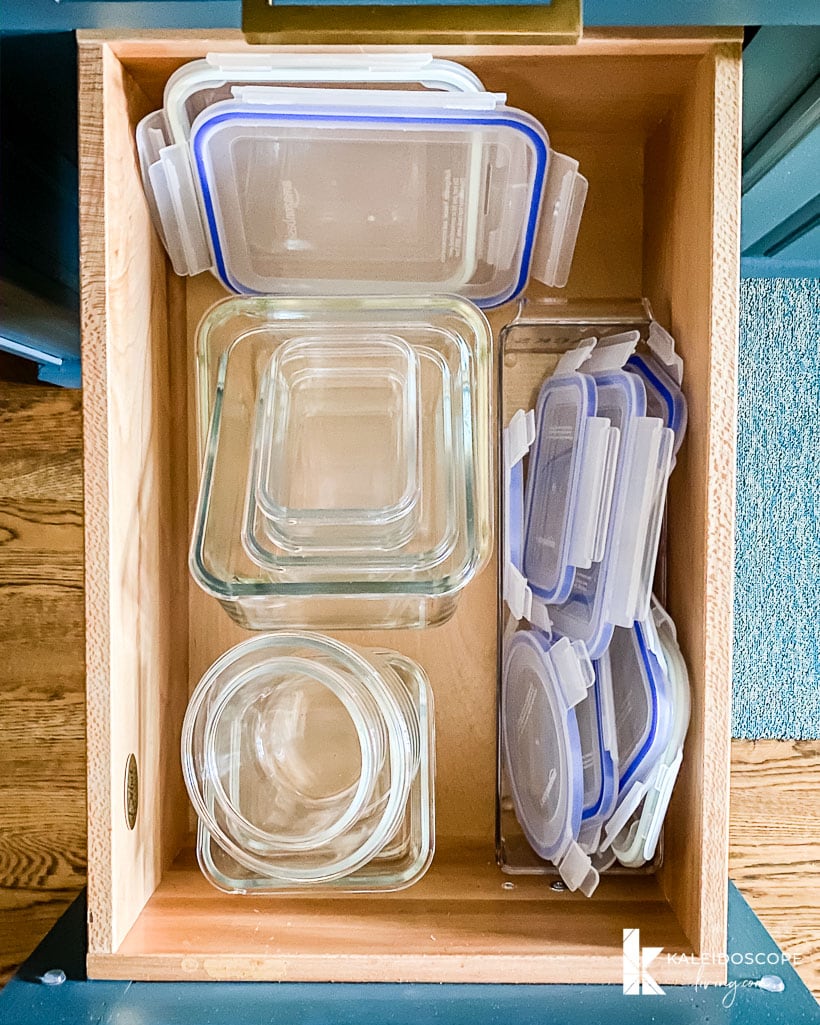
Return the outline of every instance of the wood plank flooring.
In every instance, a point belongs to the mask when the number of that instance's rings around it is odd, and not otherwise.
[[[81,393],[32,385],[0,383],[0,984],[39,941],[85,882],[85,761],[83,645]],[[730,874],[781,947],[801,959],[797,969],[816,995],[820,995],[820,742],[737,742],[733,744]]]

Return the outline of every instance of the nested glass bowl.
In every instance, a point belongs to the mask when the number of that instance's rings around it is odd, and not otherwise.
[[[376,334],[365,338],[342,333],[329,337],[322,335],[294,337],[276,349],[262,384],[255,433],[255,463],[250,504],[260,510],[267,539],[285,551],[336,552],[391,551],[408,542],[418,522],[419,490],[419,428],[418,355],[402,337]]]
[[[217,887],[229,891],[293,892],[320,889],[400,889],[414,882],[429,866],[434,847],[433,788],[434,761],[432,699],[427,679],[417,664],[394,652],[354,648],[322,635],[284,632],[253,638],[231,649],[209,669],[192,695],[182,728],[182,772],[198,818],[198,853],[203,872]]]

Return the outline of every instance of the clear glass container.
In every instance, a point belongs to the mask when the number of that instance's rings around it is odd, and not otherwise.
[[[267,377],[263,380],[256,429],[257,453],[252,502],[264,516],[268,538],[283,549],[322,551],[393,550],[409,540],[416,525],[419,501],[419,431],[418,354],[402,337],[386,335],[329,337],[323,335],[292,338],[274,352]]]
[[[432,697],[426,677],[415,663],[394,652],[353,648],[322,635],[282,633],[247,640],[226,653],[206,673],[191,698],[183,726],[182,747],[183,776],[199,819],[198,848],[201,869],[217,887],[231,891],[293,892],[308,889],[400,889],[417,880],[431,863],[434,844],[432,780],[434,773]]]
[[[485,318],[475,306],[457,297],[436,296],[412,298],[235,298],[217,304],[204,318],[198,334],[198,400],[203,466],[190,558],[193,577],[242,625],[252,629],[295,627],[328,629],[431,626],[444,621],[454,612],[460,592],[489,558],[492,532],[490,424],[492,420],[490,383],[491,333]],[[278,350],[295,339],[322,338],[334,344],[357,339],[352,346],[384,342],[385,335],[401,339],[417,358],[417,498],[411,517],[413,532],[400,546],[364,545],[353,551],[283,546],[256,496],[261,478],[269,492],[279,487],[264,467],[259,436],[251,427],[269,401],[271,361]],[[349,418],[342,436],[349,465],[383,446],[381,436],[375,446],[368,418]],[[370,367],[385,388],[390,375]],[[284,460],[302,459],[297,446]],[[362,496],[367,482],[353,481]],[[322,402],[339,403],[322,392]],[[395,409],[401,405],[391,384]]]

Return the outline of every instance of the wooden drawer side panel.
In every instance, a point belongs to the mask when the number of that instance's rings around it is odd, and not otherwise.
[[[645,158],[648,183],[645,222],[645,288],[661,321],[669,324],[685,359],[684,387],[689,399],[689,431],[671,484],[669,504],[669,604],[690,669],[693,692],[692,715],[684,762],[665,829],[665,860],[660,880],[687,936],[700,954],[720,954],[726,945],[734,516],[736,355],[737,336],[740,97],[740,46],[726,43],[704,56],[680,107],[648,140]]]
[[[168,344],[169,301],[166,264],[152,228],[139,176],[131,125],[152,107],[105,44],[80,46],[80,123],[85,459],[89,844],[89,950],[104,952],[116,949],[179,847],[187,825],[178,762],[178,732],[187,693],[187,586],[184,563],[175,553],[180,544],[185,549],[184,509],[174,496],[175,462],[186,457],[174,437],[186,435],[185,403],[171,403],[174,346]],[[137,766],[137,819],[131,829],[126,818],[126,763],[133,753]]]

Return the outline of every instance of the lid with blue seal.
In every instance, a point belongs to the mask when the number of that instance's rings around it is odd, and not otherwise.
[[[519,630],[506,640],[503,661],[501,711],[503,757],[516,814],[523,832],[536,854],[554,864],[568,888],[591,895],[598,883],[598,874],[578,842],[584,804],[583,757],[575,709],[584,699],[593,679],[592,668],[582,645],[563,638],[552,644],[539,630]]]
[[[148,191],[176,272],[193,274],[210,268],[231,291],[252,294],[397,294],[456,293],[488,308],[517,296],[531,275],[553,286],[566,283],[587,187],[575,160],[552,151],[545,130],[534,117],[506,105],[504,95],[478,92],[295,88],[254,84],[232,86],[231,98],[208,104],[193,120],[184,142],[152,143],[150,157],[143,161]]]
[[[556,633],[584,641],[592,659],[603,656],[616,626],[628,627],[648,614],[651,585],[659,543],[665,492],[672,454],[673,434],[659,419],[646,416],[646,390],[639,376],[621,369],[639,341],[639,332],[634,330],[600,340],[584,369],[594,377],[597,391],[597,412],[619,430],[620,436],[608,531],[602,559],[587,569],[576,569],[571,593],[563,604],[551,604],[548,611]]]
[[[670,690],[671,722],[667,743],[654,768],[638,785],[633,785],[629,800],[625,802],[623,811],[607,824],[607,835],[611,840],[611,850],[620,863],[627,867],[640,867],[653,859],[683,757],[683,746],[690,719],[691,699],[687,668],[677,640],[675,625],[669,615],[653,597],[652,608],[652,619],[665,661],[668,682]]]
[[[549,629],[547,604],[564,600],[572,588],[576,567],[587,568],[602,557],[609,516],[619,435],[606,418],[596,416],[597,397],[593,379],[578,370],[589,357],[597,341],[591,337],[561,356],[554,372],[542,385],[535,412],[514,414],[504,436],[505,488],[505,550],[504,595],[515,618],[525,618],[545,629]],[[523,458],[530,455],[525,485],[523,474]]]
[[[598,677],[606,677],[610,681],[615,712],[618,758],[619,791],[617,805],[605,828],[600,850],[606,850],[638,807],[669,744],[674,720],[674,693],[669,679],[664,652],[653,619],[648,617],[630,629],[615,629],[609,648],[595,666]]]

